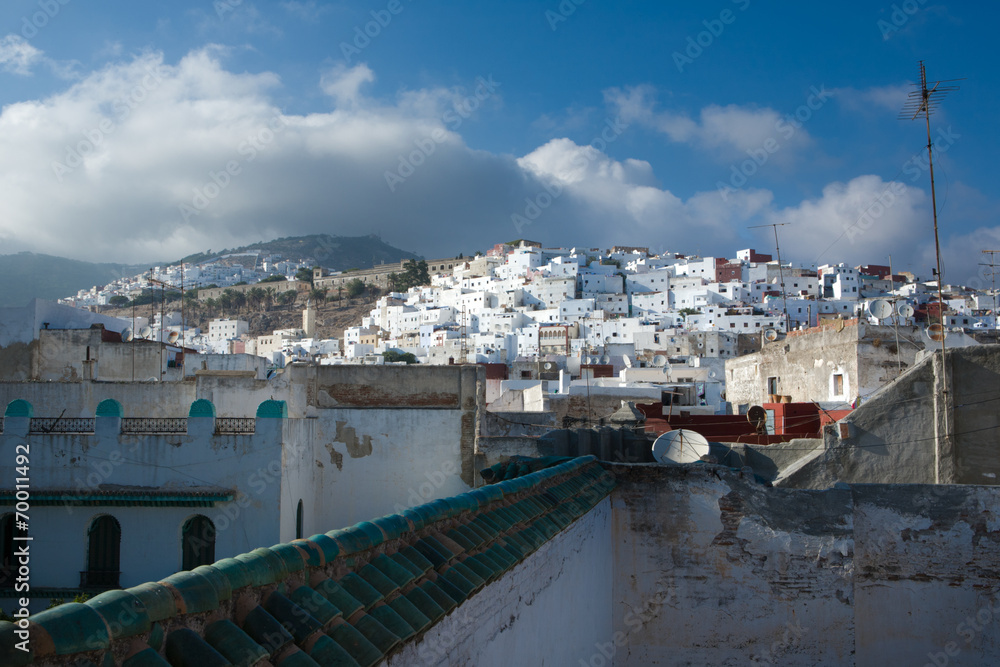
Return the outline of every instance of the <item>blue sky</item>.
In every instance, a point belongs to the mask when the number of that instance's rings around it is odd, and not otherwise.
[[[924,124],[896,119],[922,58],[931,80],[966,77],[932,120],[946,279],[973,280],[982,249],[1000,247],[999,202],[993,183],[998,140],[994,37],[987,34],[999,10],[964,3],[904,2],[782,3],[780,9],[755,0],[686,3],[577,1],[478,3],[421,0],[323,1],[85,2],[78,0],[7,1],[0,9],[0,101],[1,253],[29,250],[98,261],[141,262],[299,233],[380,234],[389,243],[430,256],[486,249],[496,242],[524,236],[554,245],[600,247],[623,244],[730,257],[741,247],[773,248],[773,236],[749,226],[781,222],[783,256],[802,263],[886,263],[927,276],[934,261]]]

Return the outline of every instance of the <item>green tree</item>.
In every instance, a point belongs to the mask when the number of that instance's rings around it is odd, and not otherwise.
[[[127,296],[119,295],[112,295],[108,301],[109,305],[120,308],[128,305],[130,301]]]
[[[351,299],[358,297],[365,291],[365,284],[359,279],[355,278],[346,283],[346,290],[348,298]]]
[[[327,288],[312,288],[309,293],[309,298],[313,300],[316,303],[323,302],[326,298]]]
[[[288,290],[278,294],[277,299],[278,303],[282,305],[288,305],[294,303],[297,297],[297,290]]]
[[[312,269],[303,267],[298,270],[295,275],[295,279],[302,282],[308,282],[311,286],[313,283],[313,278],[314,274]]]
[[[276,274],[267,277],[259,281],[260,283],[281,282],[286,279],[284,275]]]
[[[419,363],[416,357],[413,353],[402,353],[396,350],[388,350],[383,353],[383,357],[386,362],[391,363],[404,362],[409,365]]]

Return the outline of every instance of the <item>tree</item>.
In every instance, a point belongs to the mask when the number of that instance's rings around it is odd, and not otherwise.
[[[273,305],[275,301],[277,295],[277,291],[274,287],[269,287],[264,289],[264,309],[269,310]]]
[[[282,305],[286,305],[294,303],[297,297],[297,290],[289,290],[280,293],[277,295],[277,299],[278,303]]]
[[[346,283],[346,289],[348,298],[351,299],[359,296],[365,291],[365,284],[359,279],[355,278]]]
[[[260,287],[253,287],[246,292],[249,306],[259,309],[264,303],[266,294],[264,289]]]
[[[295,275],[295,279],[302,282],[308,282],[311,286],[313,283],[314,274],[312,269],[303,267],[298,270]]]
[[[109,305],[116,307],[124,307],[128,305],[129,301],[128,297],[121,295],[112,295],[108,301]]]
[[[419,363],[416,357],[413,353],[402,353],[396,350],[388,350],[382,353],[385,361],[389,363],[404,362],[409,365],[412,364]]]
[[[324,301],[326,298],[327,288],[312,288],[309,293],[309,298],[318,303]]]
[[[260,283],[281,282],[286,280],[285,276],[280,274],[275,274],[267,277],[259,281]]]

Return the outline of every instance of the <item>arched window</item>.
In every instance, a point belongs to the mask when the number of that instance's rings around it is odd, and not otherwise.
[[[93,519],[88,532],[88,550],[87,571],[81,574],[81,587],[106,589],[119,587],[121,530],[119,522],[113,517],[109,515],[104,515]]]
[[[15,517],[13,513],[8,513],[0,517],[0,587],[12,587],[14,582],[17,569],[17,564],[14,558],[14,541]]]
[[[300,499],[298,502],[296,513],[296,539],[300,539],[303,538],[304,531],[303,528],[303,501]]]
[[[185,522],[182,531],[182,570],[190,570],[202,565],[208,565],[215,562],[215,527],[211,520],[201,515],[196,515]]]

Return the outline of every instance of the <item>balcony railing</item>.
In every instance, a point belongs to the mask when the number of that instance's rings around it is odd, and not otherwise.
[[[32,418],[30,421],[29,432],[34,433],[56,433],[65,434],[88,433],[94,433],[95,429],[95,418],[58,418]]]
[[[121,418],[121,432],[125,434],[182,434],[187,432],[187,418]]]
[[[121,572],[116,571],[80,571],[80,588],[87,589],[116,589],[120,588],[119,580]]]
[[[228,417],[217,417],[215,420],[215,434],[251,434],[255,433],[256,419],[252,418]]]

